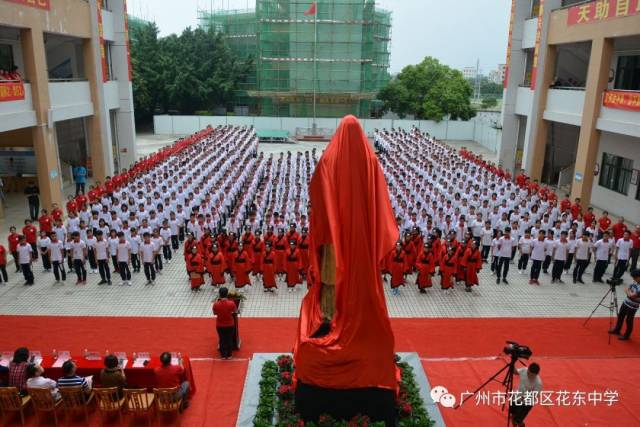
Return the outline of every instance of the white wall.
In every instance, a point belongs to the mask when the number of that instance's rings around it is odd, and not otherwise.
[[[372,135],[375,129],[389,129],[393,127],[408,129],[413,126],[440,139],[447,140],[474,140],[489,149],[495,151],[502,131],[494,128],[500,119],[500,112],[479,112],[477,116],[468,121],[454,121],[444,120],[440,122],[413,120],[365,119],[360,120],[365,131],[368,135]],[[185,135],[197,132],[209,125],[213,126],[226,125],[253,126],[257,129],[282,130],[287,130],[292,137],[295,133],[297,128],[310,128],[312,124],[312,118],[272,117],[232,116],[175,116],[162,115],[154,117],[154,134],[169,135]],[[336,129],[341,119],[329,118],[323,119],[317,119],[317,128]]]
[[[637,185],[629,185],[627,196],[602,187],[598,184],[600,176],[595,176],[592,190],[591,203],[595,206],[601,209],[607,210],[612,214],[616,216],[624,216],[628,223],[640,224],[640,201],[635,198],[638,187]],[[636,138],[607,132],[601,132],[597,161],[601,170],[602,154],[604,152],[621,156],[633,160],[633,169],[640,169],[640,138]]]

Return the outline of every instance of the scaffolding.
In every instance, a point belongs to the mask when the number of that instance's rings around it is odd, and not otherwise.
[[[310,8],[311,0],[256,0],[256,10],[199,11],[199,26],[212,27],[223,34],[233,52],[252,63],[251,74],[238,92],[236,104],[247,106],[251,113],[269,116],[311,117],[313,113],[313,99],[316,98],[317,117],[340,117],[348,113],[368,118],[376,93],[389,81],[389,48],[391,29],[391,12],[375,8],[374,0],[326,0],[317,2],[317,14],[305,16],[304,12]]]

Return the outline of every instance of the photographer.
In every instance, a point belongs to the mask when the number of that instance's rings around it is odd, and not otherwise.
[[[626,318],[626,332],[622,335],[618,336],[620,340],[629,340],[633,327],[634,317],[640,305],[640,270],[636,269],[630,272],[631,277],[634,279],[634,283],[630,285],[625,291],[626,297],[620,309],[616,325],[613,329],[609,330],[609,334],[620,334],[623,323]]]
[[[533,402],[537,400],[542,389],[542,382],[539,375],[540,367],[537,363],[531,363],[528,368],[524,367],[519,369],[516,369],[514,373],[520,377],[520,380],[517,392],[514,392],[514,397],[509,406],[509,414],[511,421],[515,427],[524,427],[524,420],[533,407]]]

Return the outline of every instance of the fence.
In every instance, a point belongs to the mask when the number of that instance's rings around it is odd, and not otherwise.
[[[443,120],[439,122],[424,120],[378,119],[361,119],[360,121],[367,135],[371,136],[375,129],[389,128],[399,128],[408,129],[414,126],[442,140],[464,140],[475,141],[490,150],[496,152],[499,146],[501,137],[501,129],[495,129],[495,122],[488,118],[485,113],[468,121]],[[312,128],[312,118],[274,117],[242,116],[178,116],[160,115],[154,117],[154,133],[162,135],[185,135],[193,133],[210,125],[214,127],[222,125],[252,126],[258,129],[287,131],[291,135],[295,135],[298,128]],[[317,128],[336,130],[341,119],[321,118],[316,120]],[[498,121],[501,113],[493,113]]]

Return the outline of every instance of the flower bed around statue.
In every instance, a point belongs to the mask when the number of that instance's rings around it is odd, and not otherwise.
[[[321,416],[317,423],[305,423],[295,412],[295,387],[293,383],[294,364],[291,355],[280,355],[275,362],[269,361],[263,365],[261,376],[259,401],[254,422],[254,427],[271,427],[275,425],[279,427],[385,427],[383,422],[373,423],[367,416],[357,416],[348,421],[339,421],[327,416]],[[434,424],[429,417],[422,399],[420,395],[420,391],[415,379],[412,367],[396,356],[396,362],[401,372],[400,391],[395,403],[398,413],[398,427],[428,427]]]

